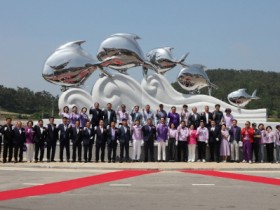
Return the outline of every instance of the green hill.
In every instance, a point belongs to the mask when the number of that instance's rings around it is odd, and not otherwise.
[[[210,69],[212,70],[207,70],[207,74],[211,82],[215,84],[220,88],[212,91],[212,96],[227,102],[227,95],[233,91],[237,90],[241,88],[246,88],[249,95],[257,88],[257,95],[261,99],[252,101],[245,107],[249,109],[267,108],[268,117],[273,118],[280,118],[280,73],[274,72],[268,72],[252,70],[244,70],[222,69]],[[176,83],[172,83],[173,87],[178,91],[184,93],[188,92],[184,90]],[[204,94],[208,94],[207,88],[205,88],[200,91]]]

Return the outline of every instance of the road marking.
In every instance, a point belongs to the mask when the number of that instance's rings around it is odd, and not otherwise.
[[[133,185],[131,184],[111,184],[108,186],[119,187],[129,187]]]
[[[242,181],[252,182],[280,186],[280,179],[272,178],[267,177],[250,175],[235,173],[224,172],[211,170],[182,170],[181,172],[193,174],[197,174],[202,175],[215,177],[224,178]]]
[[[23,183],[23,185],[34,185],[32,186],[44,185],[41,183]]]
[[[215,184],[192,184],[192,186],[215,186]]]
[[[159,172],[158,170],[125,170],[121,171],[113,172],[108,173],[90,176],[75,179],[56,182],[40,185],[23,188],[3,191],[0,191],[0,201],[27,197],[31,196],[35,196],[60,193],[65,192],[71,191],[77,189],[94,185],[120,180],[138,176],[148,174]]]

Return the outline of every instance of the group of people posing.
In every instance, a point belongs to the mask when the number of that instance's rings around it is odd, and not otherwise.
[[[123,103],[116,111],[112,109],[112,104],[108,103],[106,109],[101,110],[97,101],[89,110],[89,116],[86,107],[82,108],[80,114],[76,106],[72,107],[72,112],[67,105],[60,114],[62,122],[56,126],[53,117],[49,118],[49,122],[45,127],[41,118],[34,127],[32,121],[28,121],[25,127],[19,120],[13,127],[11,118],[7,118],[5,125],[1,126],[0,133],[1,146],[3,138],[3,163],[14,161],[15,162],[23,162],[23,151],[26,151],[26,162],[43,161],[46,147],[48,162],[55,162],[56,144],[59,140],[59,161],[64,162],[64,150],[66,150],[66,162],[93,162],[93,145],[95,145],[95,162],[105,162],[105,151],[107,146],[107,162],[141,161],[142,145],[144,150],[143,162],[155,161],[154,146],[157,141],[157,161],[165,161],[204,162],[208,161],[225,162],[262,162],[266,161],[271,163],[280,161],[280,124],[274,132],[270,126],[265,127],[261,122],[257,127],[256,123],[246,122],[243,128],[239,127],[229,108],[225,109],[225,114],[220,109],[220,105],[216,103],[214,112],[209,112],[209,106],[205,106],[204,112],[198,114],[196,106],[189,113],[187,105],[182,105],[182,111],[178,114],[174,105],[167,114],[162,103],[155,112],[150,110],[150,106],[146,105],[140,112],[139,105],[134,106],[130,114]],[[206,161],[206,149],[208,145],[210,156]],[[129,154],[129,145],[133,146],[133,155]],[[117,148],[120,144],[120,154],[117,160]],[[72,157],[70,160],[70,141],[72,145]],[[276,147],[276,157],[274,157],[274,147]],[[240,155],[240,148],[242,148],[242,159]]]

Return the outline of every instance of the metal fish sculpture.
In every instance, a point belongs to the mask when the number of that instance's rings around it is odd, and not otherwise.
[[[194,65],[189,65],[189,67],[187,68],[183,68],[179,73],[177,77],[177,81],[182,88],[193,93],[199,93],[199,90],[205,87],[208,87],[209,95],[211,95],[211,92],[212,88],[217,88],[217,86],[211,83],[205,71],[205,66],[198,64],[192,64]]]
[[[61,89],[66,89],[69,87],[77,87],[83,84],[90,75],[100,66],[96,60],[88,53],[81,47],[81,44],[85,42],[83,39],[78,41],[69,42],[63,45],[58,48],[49,56],[45,62],[42,75],[45,80],[52,83],[60,85],[64,88]],[[109,75],[105,70],[104,71],[101,66],[102,73]]]
[[[108,67],[115,70],[119,71],[121,73],[127,74],[127,69],[139,66],[142,66],[144,75],[148,74],[147,73],[148,69],[152,69],[156,71],[156,67],[152,64],[146,60],[140,47],[137,40],[141,38],[136,35],[132,34],[121,33],[117,33],[112,35],[103,41],[100,45],[98,50],[97,55],[98,60],[102,62],[102,67]]]
[[[255,89],[251,96],[246,91],[246,89],[239,89],[239,90],[232,92],[227,96],[228,101],[233,105],[239,107],[245,107],[251,100],[255,100],[260,99],[260,98],[256,96],[257,89],[256,91]]]
[[[184,67],[188,67],[188,65],[184,63],[185,60],[189,53],[187,53],[184,55],[178,60],[174,59],[172,55],[172,50],[175,48],[169,47],[162,47],[164,48],[160,48],[154,49],[147,53],[147,57],[149,61],[157,67],[158,73],[164,74],[164,73],[173,68],[179,64]]]

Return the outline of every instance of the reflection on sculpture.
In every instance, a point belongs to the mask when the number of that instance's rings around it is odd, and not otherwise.
[[[42,75],[44,79],[52,83],[62,86],[62,89],[66,89],[68,87],[75,87],[82,85],[91,74],[96,70],[99,65],[95,59],[81,47],[81,44],[85,42],[84,40],[69,42],[63,45],[56,49],[54,53],[51,54],[45,62]],[[106,74],[106,72],[103,73]]]
[[[147,52],[147,57],[150,62],[155,65],[158,71],[158,73],[164,74],[167,71],[173,68],[177,65],[179,64],[183,66],[183,67],[187,67],[187,66],[184,62],[186,58],[188,55],[188,53],[182,56],[179,60],[175,60],[172,55],[172,47],[166,47],[162,48],[159,48],[151,50],[148,54]]]
[[[227,98],[230,103],[235,106],[241,107],[245,107],[251,100],[255,100],[260,98],[256,96],[257,89],[256,91],[255,89],[251,96],[246,92],[246,89],[240,89],[238,90],[233,92],[229,94],[228,94]]]
[[[211,83],[205,71],[205,66],[198,64],[193,64],[186,68],[183,68],[179,73],[177,77],[178,84],[184,89],[193,93],[199,93],[199,90],[205,87],[208,87],[209,93],[210,96],[211,94],[211,89],[213,88],[217,88],[217,86]]]
[[[138,66],[143,66],[143,74],[146,75],[149,68],[156,71],[156,67],[154,67],[151,63],[146,60],[140,47],[136,39],[141,39],[137,35],[121,33],[117,33],[119,34],[114,34],[109,37],[103,41],[100,45],[97,54],[98,61],[102,61],[103,65],[118,71],[121,73],[127,74],[127,69],[132,68]]]

